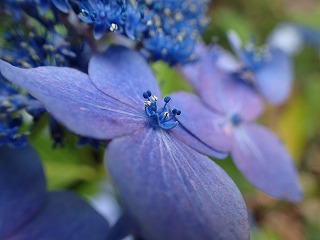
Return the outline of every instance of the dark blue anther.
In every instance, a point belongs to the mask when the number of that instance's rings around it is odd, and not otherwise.
[[[143,95],[144,98],[147,99],[149,97],[147,92],[144,92]]]
[[[167,103],[171,100],[171,97],[167,96],[164,98],[164,102]]]

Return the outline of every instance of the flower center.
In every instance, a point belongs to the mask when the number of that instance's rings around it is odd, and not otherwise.
[[[174,109],[170,111],[168,104],[170,102],[171,98],[167,96],[164,98],[164,102],[165,102],[164,106],[160,108],[157,107],[157,102],[158,98],[154,95],[152,95],[151,91],[147,90],[149,91],[144,92],[142,96],[146,99],[144,102],[145,108],[145,112],[148,117],[149,121],[149,124],[154,128],[160,127],[166,130],[168,130],[173,128],[179,123],[175,120],[175,116],[181,114],[181,110]]]
[[[238,114],[234,114],[230,117],[232,118],[230,119],[233,126],[239,126],[242,122],[242,117]]]

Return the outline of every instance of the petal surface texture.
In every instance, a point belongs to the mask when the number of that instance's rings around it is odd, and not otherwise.
[[[171,137],[168,133],[162,130],[155,130],[150,128],[138,131],[131,135],[115,139],[110,143],[106,156],[107,165],[112,178],[118,187],[128,213],[140,226],[140,231],[143,238],[155,240],[173,240],[182,239],[186,240],[203,239],[229,240],[234,239],[249,239],[246,207],[240,192],[226,173],[207,157],[198,153],[176,139]]]
[[[292,85],[293,79],[293,69],[290,56],[285,53],[279,49],[274,48],[270,50],[270,55],[271,59],[267,62],[265,64],[261,69],[256,72],[256,79],[257,89],[268,102],[275,105],[283,103],[288,97],[291,92]]]
[[[39,214],[19,230],[15,235],[7,240],[29,240],[33,239],[60,240],[81,240],[85,239],[96,240],[102,240],[106,238],[109,227],[107,221],[92,208],[91,206],[78,196],[70,192],[64,191],[58,192],[49,192],[46,204]]]
[[[97,89],[86,74],[72,68],[60,67],[43,67],[27,69],[18,68],[0,60],[0,69],[3,76],[10,81],[24,88],[43,103],[49,112],[71,130],[76,133],[85,136],[100,139],[107,139],[111,138],[132,132],[144,126],[146,121],[144,110],[143,101],[140,108],[135,108],[109,96]]]
[[[150,90],[152,94],[161,97],[158,84],[147,62],[138,52],[119,46],[112,46],[103,54],[97,54],[92,57],[89,63],[89,75],[96,87],[108,95],[120,100],[134,107],[138,107],[140,106],[144,109],[143,103],[145,99],[143,97],[143,92]]]
[[[232,152],[232,156],[238,168],[246,177],[246,178],[258,188],[274,197],[292,201],[300,201],[302,197],[301,190],[299,186],[296,171],[292,160],[287,150],[279,139],[269,130],[256,124],[245,124],[240,127],[234,129],[234,132],[236,141]]]
[[[201,139],[194,135],[187,129],[181,124],[178,124],[177,126],[172,129],[170,129],[169,134],[178,139],[190,147],[203,154],[206,155],[212,156],[219,159],[223,159],[227,157],[229,153],[223,152],[221,152],[214,149]]]
[[[230,136],[225,133],[224,128],[226,124],[227,120],[223,114],[219,114],[206,107],[196,95],[190,93],[184,92],[178,92],[171,94],[172,101],[177,109],[181,110],[182,114],[176,117],[179,121],[187,130],[200,139],[208,145],[214,149],[223,152],[227,152],[231,150],[231,146],[232,140]]]
[[[1,147],[0,150],[0,225],[0,239],[4,239],[14,232],[36,214],[43,205],[46,198],[46,184],[43,170],[36,152],[32,148],[27,147],[16,149],[5,147]]]

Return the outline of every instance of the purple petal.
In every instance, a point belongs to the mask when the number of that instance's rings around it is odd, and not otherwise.
[[[185,77],[187,81],[191,83],[202,100],[205,104],[216,111],[224,114],[229,117],[235,114],[240,114],[244,120],[249,121],[258,117],[263,112],[263,105],[261,100],[252,88],[234,77],[233,75],[226,71],[222,71],[210,53],[211,52],[202,50],[198,52],[202,54],[199,61],[186,66],[189,68],[183,67],[180,70]],[[194,68],[196,72],[192,72],[192,68]]]
[[[236,186],[224,171],[208,158],[198,153],[171,136],[166,131],[149,128],[136,132],[132,135],[115,139],[110,144],[106,156],[107,163],[111,176],[118,187],[127,211],[140,227],[142,237],[146,239],[160,240],[195,239],[214,239],[218,240],[225,239],[249,239],[246,207],[239,191]]]
[[[288,97],[291,91],[293,79],[293,69],[291,59],[289,55],[279,49],[274,48],[270,50],[270,55],[271,59],[259,70],[255,72],[256,76],[256,85],[258,90],[266,100],[270,103],[275,105],[283,103]]]
[[[188,131],[215,150],[223,152],[227,152],[231,150],[231,146],[232,140],[230,135],[227,135],[224,129],[227,123],[227,119],[224,115],[216,113],[213,111],[205,107],[198,97],[192,94],[185,92],[178,92],[171,94],[172,102],[175,108],[181,110],[181,115],[177,116],[178,122],[184,126]]]
[[[145,99],[143,97],[143,92],[150,90],[152,94],[160,97],[160,92],[158,84],[149,66],[144,58],[139,53],[121,46],[112,46],[103,54],[97,54],[92,57],[89,63],[89,75],[92,80],[98,89],[110,96],[136,108],[139,107],[144,109],[143,103]]]
[[[29,91],[31,94],[42,102],[50,113],[75,133],[85,136],[100,139],[107,139],[132,132],[144,126],[146,121],[143,106],[140,108],[134,108],[116,100],[106,95],[97,89],[90,80],[88,75],[72,68],[56,67],[42,67],[30,69],[20,69],[0,60],[0,67],[1,73],[5,78],[14,83],[19,85]]]
[[[232,154],[235,163],[240,170],[246,177],[246,178],[258,188],[274,197],[292,201],[300,201],[302,197],[301,190],[299,186],[296,171],[291,157],[281,141],[269,130],[261,126],[254,124],[247,124],[234,130],[236,140]]]
[[[203,96],[202,100],[213,107],[219,105],[220,105],[220,109],[224,109],[223,112],[229,117],[235,114],[239,114],[244,121],[251,121],[255,119],[260,116],[263,111],[263,104],[260,98],[250,86],[229,75],[229,78],[216,79],[215,84],[210,84],[215,90],[218,102],[214,103],[213,101],[210,101],[209,96]]]
[[[6,239],[5,237],[16,231],[16,229],[25,223],[38,212],[41,207],[43,206],[46,195],[46,184],[43,170],[38,157],[34,150],[32,148],[28,147],[13,149],[6,147],[1,147],[0,150],[0,225],[0,239]]]
[[[195,52],[196,57],[197,61],[193,62],[179,66],[177,68],[182,75],[191,85],[196,92],[202,91],[201,90],[201,82],[200,82],[202,78],[202,65],[210,59],[211,61],[211,57],[207,54],[208,50],[204,43],[201,42],[196,45]]]
[[[68,239],[79,240],[87,239],[94,240],[102,240],[106,238],[108,232],[109,226],[105,219],[101,216],[87,203],[82,199],[73,193],[64,191],[65,192],[52,192],[48,193],[47,201],[45,206],[38,215],[25,225],[9,239],[20,240],[35,239],[58,240],[70,240]]]
[[[215,46],[211,51],[211,54],[215,60],[215,63],[221,70],[232,73],[233,72],[237,72],[241,69],[241,65],[240,63],[231,53],[219,46]]]

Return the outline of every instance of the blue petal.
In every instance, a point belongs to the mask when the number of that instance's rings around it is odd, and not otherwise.
[[[93,240],[102,240],[106,238],[109,228],[109,226],[105,219],[94,210],[91,206],[78,196],[70,192],[65,191],[61,192],[49,192],[46,204],[39,214],[20,229],[9,239],[22,240],[36,239],[57,240],[71,240],[69,239],[78,240],[88,239]]]
[[[270,103],[275,105],[283,103],[288,97],[291,91],[293,79],[293,69],[291,59],[291,57],[281,50],[276,48],[270,49],[270,55],[271,59],[262,66],[259,70],[255,72],[256,76],[256,86],[258,90],[266,100]]]
[[[96,87],[108,95],[113,97],[134,107],[144,108],[143,102],[145,100],[142,95],[145,91],[150,90],[152,94],[161,97],[161,96],[158,84],[147,62],[139,53],[121,46],[112,46],[103,54],[98,54],[92,57],[89,63],[89,75]]]
[[[178,92],[171,94],[172,102],[177,109],[181,110],[181,115],[177,116],[179,123],[183,125],[187,130],[204,142],[212,148],[219,151],[223,152],[227,152],[231,150],[232,140],[230,135],[227,135],[224,129],[227,123],[227,119],[224,115],[216,113],[210,109],[209,109],[202,103],[198,97],[192,94],[184,92]]]
[[[149,128],[138,131],[131,135],[115,139],[110,144],[106,156],[107,163],[111,176],[118,187],[127,211],[140,227],[142,237],[146,239],[159,240],[165,239],[170,240],[185,239],[183,240],[206,239],[226,240],[235,239],[249,239],[248,224],[246,207],[239,191],[236,186],[224,171],[208,158],[196,152],[171,136],[166,131]]]
[[[132,132],[144,126],[146,121],[144,110],[136,109],[108,96],[97,89],[86,74],[72,68],[54,67],[42,67],[30,69],[20,69],[13,66],[0,60],[0,71],[8,80],[24,88],[43,103],[49,112],[71,130],[80,135],[101,139],[107,139]]]
[[[254,124],[246,124],[235,130],[235,137],[236,141],[232,152],[232,156],[237,166],[250,182],[254,184],[258,188],[274,197],[292,201],[300,201],[302,197],[301,190],[299,186],[296,171],[292,160],[287,150],[279,139],[269,130],[261,126]]]
[[[0,150],[0,221],[0,239],[6,239],[11,233],[16,232],[17,228],[24,224],[32,217],[36,214],[43,205],[46,197],[46,184],[42,167],[39,159],[33,148],[27,147],[17,149],[13,149],[6,147],[1,147]]]
[[[64,13],[68,13],[69,11],[69,6],[67,1],[65,0],[52,0],[52,2],[58,9]]]

